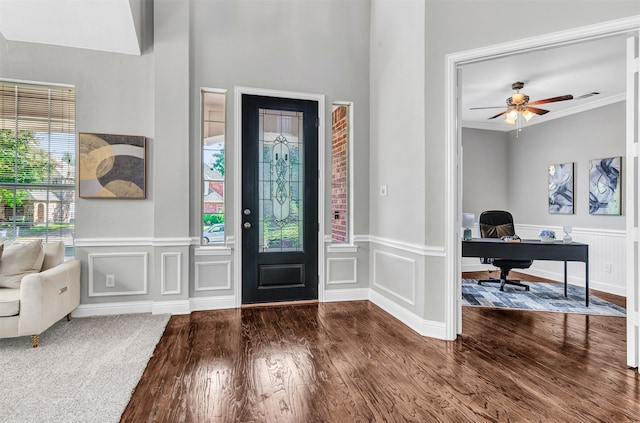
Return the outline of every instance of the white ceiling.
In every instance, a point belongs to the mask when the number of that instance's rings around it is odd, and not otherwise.
[[[519,81],[524,82],[525,86],[520,92],[530,96],[530,102],[538,100],[569,94],[573,95],[575,99],[536,106],[551,111],[543,116],[536,116],[528,122],[522,124],[523,128],[535,124],[624,100],[626,88],[626,40],[624,35],[582,43],[510,56],[462,66],[462,117],[463,127],[509,131],[514,130],[515,126],[504,123],[504,116],[489,120],[487,119],[506,109],[502,108],[479,110],[468,110],[472,107],[506,106],[506,99],[514,92],[511,87],[512,83]],[[577,97],[596,91],[601,94],[582,99]]]
[[[136,25],[140,5],[138,0],[103,0],[0,0],[0,31],[7,40],[74,47],[135,55],[141,55],[141,50]]]
[[[464,127],[510,131],[516,127],[507,125],[502,117],[487,120],[505,109],[470,110],[471,107],[505,106],[505,101],[512,94],[511,84],[518,81],[525,82],[525,87],[520,91],[530,96],[530,102],[572,93],[574,100],[544,104],[539,107],[551,111],[543,116],[535,116],[529,123],[523,123],[524,127],[624,100],[625,94],[626,45],[624,35],[560,47],[510,56],[462,66],[462,121]],[[49,44],[129,54],[141,55],[139,34],[136,30],[136,23],[140,29],[140,13],[142,0],[0,0],[0,31],[7,40]],[[581,96],[595,91],[601,94],[585,99],[576,99]]]

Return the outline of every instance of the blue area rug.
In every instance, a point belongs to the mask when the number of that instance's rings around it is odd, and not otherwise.
[[[478,285],[476,280],[470,279],[462,279],[462,286],[463,306],[502,308],[570,313],[603,315],[610,316],[626,316],[626,310],[618,306],[601,299],[591,294],[589,300],[589,307],[585,307],[585,292],[583,288],[568,285],[568,296],[564,297],[564,283],[552,283],[524,282],[530,287],[530,291],[525,291],[521,288],[506,285],[503,292],[499,290],[499,283],[485,283]]]

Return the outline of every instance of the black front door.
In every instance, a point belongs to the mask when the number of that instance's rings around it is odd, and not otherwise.
[[[316,101],[257,96],[244,94],[242,98],[242,298],[243,304],[318,299],[318,138],[317,133],[318,105]]]

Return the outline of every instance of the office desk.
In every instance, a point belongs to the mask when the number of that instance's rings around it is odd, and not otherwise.
[[[585,262],[585,305],[589,306],[589,284],[588,245],[583,243],[573,242],[569,244],[564,244],[562,240],[551,243],[544,243],[539,240],[521,240],[521,242],[507,242],[494,238],[478,238],[469,240],[462,241],[462,257],[479,257],[524,260],[539,260],[564,261],[564,293],[567,297],[567,261]]]

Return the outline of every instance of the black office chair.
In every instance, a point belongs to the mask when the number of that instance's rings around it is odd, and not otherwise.
[[[515,236],[515,231],[512,214],[506,211],[493,210],[481,213],[479,220],[479,225],[480,233],[482,238],[501,238],[505,236]],[[508,274],[511,269],[524,269],[529,268],[532,264],[532,260],[515,260],[495,258],[480,258],[481,262],[490,264],[501,269],[500,279],[492,278],[485,280],[478,280],[478,286],[483,282],[500,282],[500,291],[503,291],[505,284],[513,285],[525,288],[529,292],[529,286],[521,283],[519,280],[508,279]]]

